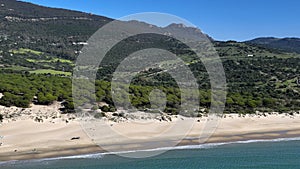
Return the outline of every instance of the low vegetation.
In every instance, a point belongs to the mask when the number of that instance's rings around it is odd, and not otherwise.
[[[71,76],[72,73],[70,72],[66,72],[54,70],[48,69],[38,69],[40,70],[29,71],[30,73],[39,74],[47,74],[56,75],[67,76]]]

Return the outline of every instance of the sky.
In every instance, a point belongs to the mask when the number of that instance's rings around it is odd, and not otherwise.
[[[100,15],[116,19],[132,14],[144,12],[158,12],[171,14],[187,20],[207,34],[217,40],[231,40],[244,41],[259,37],[300,37],[300,0],[22,0],[29,2],[45,6],[63,8],[81,11]]]

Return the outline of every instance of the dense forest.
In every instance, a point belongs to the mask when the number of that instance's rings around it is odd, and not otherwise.
[[[257,111],[271,112],[270,111],[286,112],[300,109],[299,90],[298,78],[299,70],[299,57],[286,57],[287,54],[266,52],[262,49],[235,42],[216,42],[215,44],[222,58],[228,85],[228,92],[225,112],[230,113],[253,113]],[[73,106],[71,77],[64,74],[54,74],[50,72],[41,74],[20,69],[15,69],[3,68],[0,74],[1,78],[0,92],[4,94],[0,101],[0,104],[7,106],[29,107],[32,102],[36,104],[51,104],[54,100],[62,101],[66,108],[65,112],[72,112]],[[154,89],[159,89],[163,91],[167,94],[167,107],[165,111],[174,114],[178,113],[180,106],[180,91],[174,80],[167,74],[158,69],[148,69],[138,74],[133,80],[130,89],[132,105],[142,110],[150,108],[149,93]],[[99,76],[96,82],[96,92],[97,102],[105,102],[109,104],[109,109],[101,108],[107,111],[111,111],[115,110],[111,94],[110,82],[108,80],[111,75],[109,72],[113,72],[113,66],[99,68]],[[209,78],[206,72],[205,68],[201,62],[192,62],[189,66],[197,79],[199,79],[200,103],[201,107],[209,108],[211,101]],[[259,52],[264,51],[263,56],[240,57],[239,55],[228,55],[226,48],[230,48],[231,53],[237,48],[245,47],[249,50]],[[239,49],[236,51],[243,51]]]

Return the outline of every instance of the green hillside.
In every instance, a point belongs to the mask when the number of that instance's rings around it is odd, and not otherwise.
[[[77,58],[82,48],[92,34],[103,25],[113,19],[80,12],[49,8],[12,0],[0,0],[0,4],[5,4],[0,7],[0,93],[5,94],[0,100],[0,105],[11,106],[28,107],[31,103],[48,105],[57,100],[62,101],[65,106],[64,112],[73,112],[74,104],[72,97],[71,75]],[[300,111],[300,87],[298,82],[300,75],[300,54],[291,51],[274,49],[273,47],[263,46],[240,42],[231,41],[225,42],[214,41],[213,43],[221,58],[226,74],[228,92],[225,113],[253,113],[257,111],[268,112],[276,111],[281,112]],[[175,40],[166,36],[146,35],[141,35],[123,41],[109,53],[99,68],[96,84],[96,101],[109,103],[109,107],[95,107],[107,111],[115,111],[110,88],[110,83],[113,73],[122,60],[129,54],[136,50],[159,46],[176,54],[189,66],[198,81],[200,94],[200,104],[202,108],[209,108],[211,101],[209,77],[204,66],[191,50]],[[175,114],[179,113],[181,96],[178,86],[172,77],[161,69],[149,68],[141,72],[134,78],[130,87],[130,97],[133,105],[139,109],[144,110],[150,109],[149,95],[152,89],[158,88],[167,94],[167,107],[164,112]],[[198,32],[193,28],[183,27],[179,28],[175,23],[165,28],[154,27],[153,29],[186,31],[190,33]],[[75,104],[82,104],[90,98],[83,98]],[[171,62],[167,62],[170,66],[177,67]],[[122,98],[127,93],[120,93]]]

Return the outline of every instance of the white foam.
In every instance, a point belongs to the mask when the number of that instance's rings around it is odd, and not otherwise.
[[[123,154],[140,152],[159,151],[177,150],[192,149],[207,149],[216,147],[224,145],[235,144],[247,144],[251,143],[268,142],[277,142],[292,141],[296,141],[300,140],[300,137],[295,137],[297,138],[286,138],[268,139],[253,140],[239,141],[230,142],[216,143],[211,143],[196,145],[190,145],[171,147],[166,147],[151,149],[141,150],[123,151],[119,152],[115,152],[101,153],[104,155],[119,154]]]

